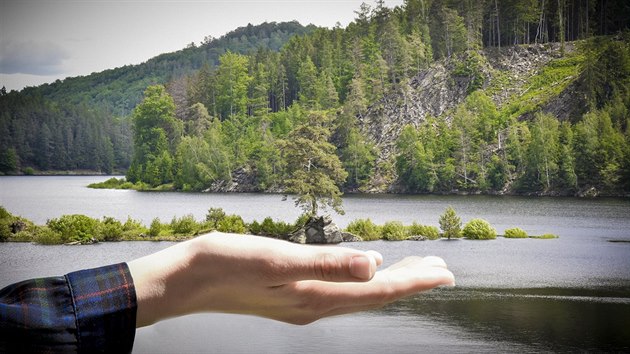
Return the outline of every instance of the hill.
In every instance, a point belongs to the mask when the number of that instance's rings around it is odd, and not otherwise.
[[[223,191],[286,191],[321,181],[328,191],[336,184],[349,191],[424,193],[510,193],[559,195],[621,195],[630,191],[630,143],[627,114],[630,108],[630,36],[628,31],[630,8],[626,1],[559,2],[472,2],[407,0],[404,6],[388,9],[379,0],[374,8],[364,4],[357,12],[357,19],[345,28],[319,29],[290,38],[279,51],[259,50],[245,55],[229,51],[219,56],[217,66],[204,65],[181,78],[171,77],[166,86],[149,85],[141,103],[131,112],[131,117],[98,129],[78,129],[86,121],[79,118],[63,130],[56,124],[42,124],[47,115],[63,107],[42,96],[40,104],[36,95],[3,95],[17,102],[32,100],[37,104],[15,111],[19,104],[7,104],[1,121],[16,122],[15,117],[28,117],[20,132],[11,122],[0,126],[0,136],[16,136],[19,141],[34,130],[39,138],[22,145],[7,144],[23,164],[40,168],[65,156],[59,153],[71,145],[93,157],[85,161],[92,168],[108,171],[100,161],[110,161],[108,166],[129,166],[127,181],[136,188]],[[63,117],[87,117],[111,114],[87,103],[64,105]],[[118,139],[101,131],[129,132],[132,124],[134,135]],[[150,71],[140,78],[148,84],[152,75]],[[3,171],[19,166],[4,163]],[[84,148],[78,142],[92,143]]]
[[[228,51],[244,54],[249,54],[261,49],[275,51],[279,50],[292,36],[305,34],[314,31],[314,25],[305,27],[296,22],[272,23],[241,27],[219,38],[208,38],[199,46],[191,45],[177,52],[163,54],[137,65],[130,65],[80,77],[72,77],[36,87],[29,87],[19,92],[13,91],[0,93],[0,172],[9,173],[16,170],[61,171],[77,170],[110,173],[116,170],[125,170],[129,167],[132,151],[132,146],[129,116],[135,106],[141,101],[143,92],[148,85],[165,84],[186,77],[206,65],[212,67],[217,65],[221,55]]]

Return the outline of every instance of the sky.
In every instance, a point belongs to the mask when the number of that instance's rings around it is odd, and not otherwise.
[[[20,90],[25,87],[38,85],[69,77],[85,75],[130,64],[139,64],[157,55],[182,49],[191,43],[200,44],[206,36],[220,37],[230,31],[250,23],[254,25],[266,22],[280,22],[296,20],[305,25],[312,24],[325,27],[333,27],[338,21],[343,27],[353,21],[362,1],[374,6],[374,0],[160,0],[156,1],[140,0],[0,0],[0,87],[5,86],[7,90]],[[402,5],[404,0],[385,0],[385,6],[390,7]]]

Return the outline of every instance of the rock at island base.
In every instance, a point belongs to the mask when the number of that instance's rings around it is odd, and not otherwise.
[[[353,234],[349,232],[341,232],[343,242],[362,242],[363,240],[360,236]]]
[[[342,234],[338,226],[332,222],[332,218],[328,215],[320,217],[311,217],[304,226],[295,232],[289,237],[289,241],[304,244],[337,244],[344,241]]]

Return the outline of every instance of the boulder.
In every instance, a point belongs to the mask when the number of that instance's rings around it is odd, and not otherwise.
[[[290,236],[289,240],[296,243],[307,244],[337,244],[343,241],[342,234],[338,226],[332,222],[332,218],[328,215],[320,217],[311,217],[305,225]]]
[[[341,237],[342,235],[343,242],[362,242],[363,240],[360,236],[347,232],[341,232]]]

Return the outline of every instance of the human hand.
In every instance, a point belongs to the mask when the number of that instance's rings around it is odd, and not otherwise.
[[[212,233],[173,246],[159,252],[128,263],[135,284],[138,303],[137,327],[145,326],[166,318],[201,312],[215,312],[249,314],[296,324],[306,324],[324,317],[378,308],[404,297],[442,285],[454,285],[454,276],[439,257],[409,257],[381,271],[375,271],[382,263],[382,256],[373,250],[365,252],[342,247],[306,246],[262,237]]]

